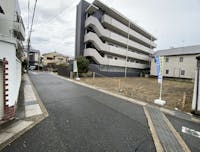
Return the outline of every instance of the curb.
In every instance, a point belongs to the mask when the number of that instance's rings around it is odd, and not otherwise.
[[[159,139],[154,126],[148,110],[147,111],[146,107],[143,107],[145,115],[147,119],[148,125],[151,132],[151,133],[155,146],[157,152],[164,152],[164,151]]]
[[[161,144],[160,140],[158,136],[151,118],[149,113],[147,109],[146,108],[147,106],[151,106],[154,108],[156,108],[162,112],[163,118],[166,123],[168,127],[179,143],[185,152],[190,152],[190,150],[180,135],[169,121],[165,115],[166,113],[179,118],[182,119],[197,123],[200,123],[200,119],[195,118],[195,117],[190,114],[183,112],[179,112],[178,110],[179,114],[179,116],[178,116],[176,115],[177,111],[170,110],[165,108],[161,107],[151,104],[146,103],[141,101],[135,100],[131,98],[120,95],[104,90],[100,88],[95,87],[81,82],[79,82],[51,73],[53,75],[61,79],[66,80],[79,85],[102,92],[106,94],[111,95],[118,98],[123,99],[130,102],[143,106],[144,111],[148,124],[150,130],[152,135],[153,140],[155,145],[156,151],[160,152],[164,152],[164,150]],[[186,115],[191,118],[185,118],[183,115]],[[182,116],[180,116],[181,115],[182,113]]]
[[[39,96],[30,78],[29,79],[29,75],[27,75],[33,90],[34,94],[36,97],[38,103],[41,109],[42,113],[43,114],[39,115],[28,118],[25,117],[17,120],[18,121],[13,122],[5,128],[1,130],[0,137],[1,141],[0,142],[0,151],[13,142],[18,138],[35,126],[38,124],[47,117],[48,117],[48,113]],[[18,125],[24,122],[28,123],[28,126],[25,127],[20,130],[17,126]],[[11,133],[11,129],[13,131],[14,129],[14,134],[12,131]],[[24,87],[23,88],[24,90]],[[14,128],[15,127],[17,128]]]
[[[182,147],[184,151],[185,152],[191,152],[189,148],[188,147],[185,142],[180,135],[176,130],[171,123],[163,113],[162,112],[163,118],[164,120],[171,131],[179,143]]]
[[[37,92],[35,87],[33,83],[32,82],[32,81],[29,76],[28,74],[28,77],[30,81],[30,83],[32,87],[34,93],[36,97],[38,103],[43,113],[42,114],[44,117],[48,117],[49,115],[42,101],[39,96],[38,92]]]
[[[79,85],[84,86],[88,88],[96,90],[104,93],[118,98],[123,99],[136,104],[138,105],[145,106],[149,105],[154,107],[159,108],[159,110],[166,114],[168,114],[179,118],[185,120],[197,123],[200,123],[200,119],[199,119],[192,115],[192,114],[180,111],[177,111],[169,109],[162,107],[160,107],[156,105],[148,103],[134,99],[124,96],[104,90],[101,88],[100,88],[86,84],[82,82],[78,82],[74,80],[61,76],[58,75],[53,73],[49,73],[55,76],[64,80],[65,80],[75,83]],[[179,113],[179,115],[176,114]],[[186,116],[188,117],[185,117]]]

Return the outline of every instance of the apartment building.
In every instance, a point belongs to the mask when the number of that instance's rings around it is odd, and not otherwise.
[[[117,11],[107,6],[103,3],[98,0],[96,0],[91,4],[83,0],[77,5],[76,28],[75,51],[75,56],[86,56],[90,61],[90,70],[98,72],[102,74],[114,76],[123,76],[126,71],[128,76],[137,75],[143,71],[150,68],[150,56],[153,52],[153,50],[156,46],[155,42],[156,38],[151,34]]]
[[[163,70],[163,75],[164,77],[183,78],[194,79],[195,75],[195,72],[197,64],[196,56],[199,54],[200,54],[200,45],[197,45],[193,46],[187,46],[183,47],[173,48],[162,50],[160,50],[154,53],[154,56],[162,56],[164,57]],[[151,69],[150,74],[153,76],[157,76],[157,71],[156,64],[154,58],[152,58],[151,63]]]
[[[0,102],[0,120],[7,120],[13,117],[14,117],[15,113],[16,105],[18,97],[19,90],[21,82],[21,60],[20,62],[23,52],[23,46],[22,41],[24,41],[25,37],[25,30],[23,22],[20,11],[19,4],[17,0],[1,0],[0,5]]]
[[[29,69],[35,69],[39,66],[37,65],[41,66],[41,57],[40,50],[37,50],[31,47],[30,48],[29,52],[28,54],[28,50],[27,46],[25,46],[24,51],[24,60],[27,60],[29,63]],[[28,56],[29,54],[29,58]]]
[[[43,65],[45,66],[49,65],[54,64],[54,65],[67,64],[67,61],[68,57],[64,55],[57,52],[53,52],[49,53],[43,54]]]

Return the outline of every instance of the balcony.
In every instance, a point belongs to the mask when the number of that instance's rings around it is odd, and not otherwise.
[[[93,16],[91,16],[87,18],[85,22],[85,28],[91,27],[95,31],[97,35],[106,41],[111,42],[118,45],[123,47],[127,47],[127,42],[130,44],[128,44],[131,49],[135,49],[139,51],[145,52],[147,54],[152,54],[153,52],[153,50],[145,46],[131,40],[127,41],[127,38],[124,37],[109,30],[104,28],[97,18]]]
[[[22,20],[21,18],[20,22],[14,22],[14,28],[13,29],[15,37],[20,40],[24,41],[25,39],[25,30],[24,25]]]

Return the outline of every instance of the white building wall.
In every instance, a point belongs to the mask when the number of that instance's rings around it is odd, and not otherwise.
[[[8,101],[7,105],[12,106],[17,102],[18,94],[19,89],[18,89],[21,82],[20,75],[19,77],[19,72],[21,72],[21,65],[19,61],[17,60],[16,62],[16,51],[15,44],[9,43],[4,42],[0,41],[0,59],[6,58],[6,59],[8,62],[8,87],[7,85],[8,93]]]
[[[194,79],[195,75],[196,63],[196,55],[185,55],[181,56],[171,56],[165,57],[163,67],[163,76],[168,77],[183,78],[187,78]],[[155,63],[153,58],[151,61],[151,69],[150,74],[156,76],[157,74],[156,64]],[[184,70],[185,72],[185,74],[183,75],[181,75],[181,70]],[[183,57],[183,62],[180,62],[180,57]],[[166,75],[166,70],[169,70],[169,73],[167,74]],[[168,62],[165,61],[166,58],[168,58]]]
[[[4,107],[3,98],[4,100],[3,95],[3,65],[0,61],[0,119],[3,117],[4,113]]]

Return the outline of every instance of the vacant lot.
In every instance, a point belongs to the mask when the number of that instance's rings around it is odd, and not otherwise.
[[[81,78],[81,81],[88,84],[97,86],[106,90],[127,96],[132,98],[151,103],[153,103],[154,99],[160,98],[159,97],[159,85],[156,78],[139,78],[134,77],[135,78],[95,78],[94,80],[91,78]],[[191,82],[184,82],[172,80],[165,80],[164,78],[163,83],[163,88],[162,99],[166,101],[168,103],[164,106],[172,109],[176,108],[189,112],[191,109],[192,98],[193,92],[193,83]]]

